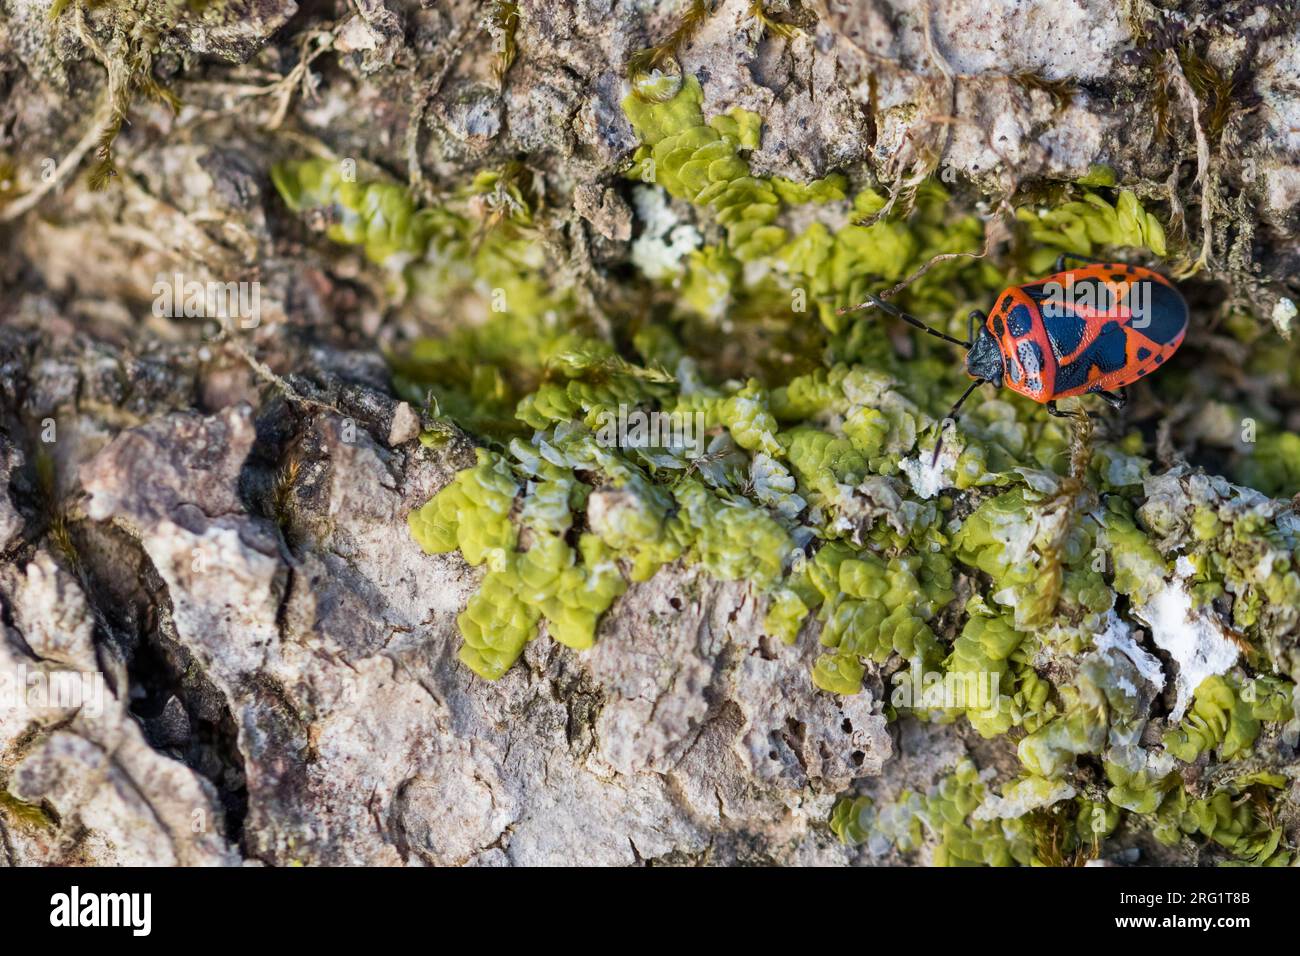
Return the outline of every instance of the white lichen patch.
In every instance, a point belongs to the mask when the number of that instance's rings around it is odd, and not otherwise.
[[[1104,652],[1110,650],[1116,651],[1131,661],[1143,679],[1149,683],[1158,691],[1165,686],[1165,676],[1160,660],[1141,647],[1133,637],[1132,628],[1111,609],[1104,622],[1104,628],[1094,638],[1094,644],[1098,651]],[[1125,687],[1124,690],[1132,696],[1137,696],[1137,687]]]
[[[1105,751],[1104,759],[1134,774],[1145,774],[1150,780],[1159,780],[1165,778],[1177,768],[1177,759],[1162,747],[1143,747],[1135,740],[1119,744],[1114,744]]]
[[[1106,482],[1114,487],[1120,487],[1140,485],[1147,476],[1149,466],[1146,460],[1139,456],[1126,454],[1112,450],[1107,453],[1105,476]]]
[[[1210,607],[1194,608],[1186,580],[1190,575],[1190,562],[1181,557],[1176,565],[1174,577],[1157,590],[1148,601],[1134,609],[1134,613],[1150,627],[1154,643],[1171,656],[1178,666],[1176,678],[1176,701],[1171,717],[1172,722],[1181,720],[1196,689],[1205,678],[1223,674],[1236,663],[1239,651],[1228,635]]]
[[[795,493],[796,481],[787,468],[771,456],[760,452],[754,456],[750,469],[750,478],[755,498],[768,507],[775,510],[785,517],[794,518],[805,508],[806,502],[802,497]]]
[[[1034,810],[1074,797],[1078,791],[1064,780],[1049,780],[1034,776],[1006,785],[1001,796],[990,793],[973,813],[971,818],[978,820],[1012,819],[1020,817]]]
[[[901,460],[899,466],[908,479],[914,492],[922,498],[927,500],[936,496],[945,488],[952,486],[957,462],[963,447],[956,441],[950,440],[945,442],[936,459],[932,450],[923,450],[918,456]]]
[[[1292,323],[1297,314],[1297,307],[1295,302],[1286,297],[1281,297],[1272,310],[1271,319],[1274,326],[1284,339],[1290,339]]]
[[[637,186],[632,195],[637,216],[643,223],[642,233],[631,245],[631,261],[650,279],[662,279],[677,276],[683,271],[682,259],[702,244],[702,236],[693,224],[681,222],[670,208],[666,193],[658,187]]]

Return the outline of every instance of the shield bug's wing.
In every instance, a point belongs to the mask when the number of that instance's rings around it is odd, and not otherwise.
[[[1180,345],[1187,326],[1187,309],[1179,293],[1160,275],[1149,270],[1121,264],[1098,264],[1057,274],[1025,290],[1037,301],[1060,364],[1055,384],[1055,398],[1125,387],[1161,365]]]

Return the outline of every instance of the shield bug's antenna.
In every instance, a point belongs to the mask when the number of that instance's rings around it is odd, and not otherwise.
[[[915,317],[902,311],[873,294],[868,293],[866,301],[854,307],[847,307],[839,310],[839,314],[844,314],[874,305],[889,314],[906,322],[931,335],[963,348],[969,349],[973,343],[960,340],[927,325]]]

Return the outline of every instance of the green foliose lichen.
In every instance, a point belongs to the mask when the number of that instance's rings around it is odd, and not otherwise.
[[[758,147],[761,119],[752,112],[737,109],[706,122],[701,110],[703,92],[696,77],[686,77],[677,95],[666,101],[654,101],[631,94],[624,100],[623,107],[643,143],[634,155],[628,175],[644,182],[658,182],[673,196],[711,209],[726,230],[730,252],[742,262],[768,255],[786,240],[786,231],[775,225],[781,201],[776,188],[768,181],[751,176],[748,164],[740,153]]]
[[[579,650],[593,644],[598,617],[627,586],[605,545],[595,534],[581,534],[576,551],[566,542],[572,507],[581,503],[586,491],[555,466],[540,465],[515,525],[515,499],[525,489],[508,462],[500,456],[481,450],[477,467],[462,472],[430,502],[410,514],[411,534],[428,554],[459,550],[469,564],[488,567],[481,585],[457,620],[465,642],[458,656],[477,673],[492,680],[499,677],[514,663],[543,620],[552,638]],[[527,547],[518,547],[521,528],[528,538]]]
[[[1122,190],[1114,204],[1095,192],[1086,191],[1080,200],[1068,202],[1050,209],[1020,207],[1017,211],[1018,218],[1029,225],[1031,238],[1043,247],[1031,262],[1036,271],[1047,272],[1056,253],[1061,251],[1090,257],[1096,249],[1122,246],[1148,248],[1157,256],[1165,256],[1167,251],[1164,227],[1157,217],[1144,209],[1132,190]]]
[[[1205,679],[1196,690],[1192,707],[1179,725],[1168,732],[1163,739],[1165,748],[1181,760],[1193,763],[1201,753],[1215,749],[1220,759],[1228,760],[1248,754],[1260,731],[1262,721],[1285,721],[1293,716],[1292,696],[1295,685],[1265,676],[1243,682],[1231,677],[1212,676]]]
[[[1172,844],[1187,836],[1198,836],[1224,848],[1237,863],[1258,866],[1288,866],[1294,858],[1293,852],[1283,845],[1283,829],[1277,822],[1272,805],[1278,795],[1288,784],[1287,778],[1277,773],[1261,772],[1247,775],[1230,781],[1208,797],[1193,798],[1181,787],[1171,790],[1154,816],[1153,834],[1162,842]]]

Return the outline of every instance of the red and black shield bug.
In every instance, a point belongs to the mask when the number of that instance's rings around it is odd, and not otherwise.
[[[1110,263],[1064,254],[1058,258],[1055,273],[1038,282],[1010,287],[1000,294],[988,316],[978,310],[971,313],[965,342],[934,329],[874,295],[856,309],[873,305],[935,336],[967,349],[966,370],[974,380],[950,410],[944,424],[951,421],[976,386],[987,383],[1006,387],[1046,406],[1051,415],[1067,417],[1055,404],[1062,398],[1094,393],[1116,408],[1124,406],[1127,397],[1120,391],[1164,364],[1182,344],[1190,318],[1184,299],[1167,279],[1152,270],[1120,263]],[[1066,269],[1067,259],[1085,264],[1080,268]],[[933,456],[937,458],[942,442],[942,431]]]

